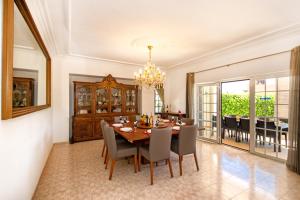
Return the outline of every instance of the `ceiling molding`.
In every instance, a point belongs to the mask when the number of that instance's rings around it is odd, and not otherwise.
[[[14,44],[14,48],[22,49],[31,50],[35,50],[35,48],[30,46],[18,45]]]
[[[297,24],[293,24],[279,29],[262,34],[233,44],[213,51],[208,52],[196,57],[187,60],[174,65],[172,65],[165,68],[170,69],[175,68],[189,63],[193,63],[205,58],[219,54],[221,54],[231,50],[237,48],[243,47],[247,45],[254,45],[258,43],[260,43],[266,40],[275,39],[273,38],[285,36],[291,34],[291,33],[300,32],[300,25],[298,22]]]
[[[86,59],[95,60],[110,62],[118,63],[123,64],[135,66],[142,67],[145,65],[143,64],[135,63],[124,61],[116,60],[108,59],[97,57],[93,57],[79,54],[69,53],[69,56],[77,57]]]
[[[56,42],[57,41],[53,32],[53,24],[50,17],[49,16],[49,9],[47,4],[46,1],[40,0],[34,0],[30,1],[27,1],[28,6],[34,19],[40,33],[51,55],[59,53]]]

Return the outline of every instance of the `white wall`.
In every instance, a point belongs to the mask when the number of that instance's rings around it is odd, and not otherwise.
[[[37,112],[10,120],[0,121],[0,199],[31,199],[52,146],[52,109],[47,109],[42,111]],[[2,1],[0,1],[0,22],[2,27],[2,15],[3,17]],[[0,30],[0,46],[2,47],[2,29]],[[2,71],[2,61],[0,60],[1,65],[0,72],[0,78]],[[0,53],[2,56],[2,49],[0,47]],[[0,81],[0,91],[2,86]]]
[[[53,90],[54,92],[52,97],[53,101],[53,142],[65,142],[69,140],[69,122],[71,117],[69,113],[69,75],[72,74],[90,75],[99,76],[106,76],[109,74],[117,78],[133,78],[133,73],[141,67],[117,63],[109,62],[93,59],[84,58],[72,56],[59,56],[54,59],[52,64],[53,78]],[[143,89],[142,94],[142,110],[139,112],[145,113],[149,113],[154,112],[154,94],[153,89]]]
[[[44,55],[40,49],[36,50],[26,49],[24,48],[14,47],[14,68],[21,69],[32,70],[36,70],[38,73],[38,81],[37,79],[38,87],[37,85],[38,90],[36,96],[37,94],[37,105],[45,105],[46,103],[46,59]]]
[[[300,44],[300,28],[296,30],[291,30],[288,32],[275,34],[266,38],[262,38],[227,49],[214,54],[203,57],[191,62],[172,68],[167,71],[166,92],[166,103],[172,105],[172,111],[176,111],[181,110],[185,113],[186,73],[190,72],[194,72],[205,69],[209,69],[214,67],[248,59],[258,57],[283,51],[290,50],[294,47]],[[290,61],[290,53],[286,53],[277,55],[234,65],[228,67],[195,74],[195,83],[201,83],[212,82],[237,78],[251,77],[266,74],[281,72],[281,71],[288,72]]]

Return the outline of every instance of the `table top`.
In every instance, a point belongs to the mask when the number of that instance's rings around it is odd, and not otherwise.
[[[134,130],[131,132],[125,132],[120,130],[121,127],[115,127],[110,124],[114,129],[114,131],[120,135],[125,139],[131,143],[141,142],[142,141],[149,140],[151,134],[147,133],[147,129],[135,128],[134,129],[134,124],[131,122],[128,123],[122,125],[124,126],[122,127],[130,127]],[[172,129],[172,135],[178,135],[179,131],[177,130]],[[172,124],[170,123],[169,122],[168,127],[172,127]]]
[[[115,127],[110,124],[114,129],[114,131],[120,135],[125,139],[131,143],[135,143],[144,141],[150,139],[150,135],[151,134],[147,133],[147,129],[135,128],[134,129],[134,124],[131,122],[124,124],[123,127],[130,127],[134,130],[131,132],[125,132],[120,130],[121,127]],[[177,135],[179,134],[179,130],[176,130],[172,129],[172,135]],[[173,125],[172,123],[168,123],[168,127],[173,127]],[[199,130],[204,130],[204,128],[199,128]]]

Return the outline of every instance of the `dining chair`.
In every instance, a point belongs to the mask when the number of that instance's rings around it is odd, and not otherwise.
[[[107,145],[106,138],[104,132],[104,125],[108,123],[105,122],[105,120],[101,120],[100,123],[100,125],[103,137],[103,142],[104,142],[102,150],[101,157],[102,157],[104,156],[106,151],[107,151]],[[104,164],[105,164],[106,160],[104,160]],[[106,159],[106,155],[105,158]]]
[[[109,176],[109,180],[113,179],[112,178],[113,173],[116,161],[119,159],[133,156],[134,158],[134,172],[137,173],[137,149],[135,145],[128,143],[117,143],[116,140],[114,130],[113,128],[108,126],[109,125],[105,125],[104,128],[104,133],[106,136],[107,141],[108,157],[106,165],[106,169],[110,160],[111,160],[111,164]]]
[[[236,118],[236,117],[229,116],[225,116],[225,121],[226,127],[228,131],[228,133],[231,132],[230,136],[231,135],[232,136],[234,133],[234,137],[236,138],[236,141],[238,141],[238,137],[237,132],[238,124]],[[232,133],[233,131],[233,134]]]
[[[277,141],[276,134],[276,130],[277,128],[274,121],[266,120],[264,120],[258,119],[256,125],[256,135],[260,137],[260,138],[263,137],[263,144],[265,144],[266,137],[267,137],[270,139],[269,142],[269,145],[272,138],[274,142],[274,152],[276,152],[276,145]],[[280,135],[279,133],[278,136],[279,144],[281,144],[281,140]],[[261,145],[261,142],[260,143]]]
[[[172,130],[171,126],[166,128],[152,128],[151,131],[149,146],[145,147],[140,147],[139,156],[139,170],[141,167],[141,158],[143,157],[148,160],[149,160],[150,164],[150,182],[152,186],[153,184],[153,164],[156,162],[164,160],[168,163],[170,172],[171,178],[173,177],[172,164],[171,166],[170,155],[170,150],[171,142]]]
[[[104,155],[104,164],[108,163],[107,162],[108,156],[107,141],[107,138],[105,134],[105,131],[104,126],[108,125],[108,124],[105,120],[101,120],[100,123],[100,125],[102,132],[104,142],[101,155],[103,157]],[[116,135],[116,136],[116,141],[118,144],[122,143],[126,143],[126,141],[122,138],[117,136],[119,135]]]
[[[243,136],[245,133],[245,140],[247,141],[249,140],[250,128],[250,119],[248,118],[240,118],[239,128],[237,129],[241,132],[242,138],[243,139],[244,139]]]
[[[182,118],[181,121],[187,125],[193,125],[194,123],[194,119],[188,118]]]
[[[179,158],[179,162],[180,176],[182,176],[182,165],[183,157],[184,155],[193,154],[195,160],[197,171],[199,171],[198,160],[197,161],[196,150],[196,143],[197,129],[197,125],[191,125],[187,126],[182,126],[179,133],[178,138],[176,138],[172,139],[171,146],[171,151],[172,151],[177,154],[178,154]]]

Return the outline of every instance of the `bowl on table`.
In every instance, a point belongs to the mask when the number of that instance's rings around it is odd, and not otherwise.
[[[178,130],[179,131],[180,130],[180,126],[173,126],[172,129],[174,130]]]

